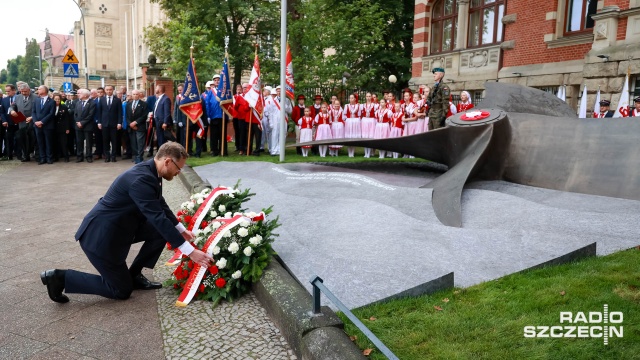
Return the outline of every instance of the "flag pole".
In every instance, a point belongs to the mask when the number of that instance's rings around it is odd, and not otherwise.
[[[222,111],[222,134],[220,154],[223,156],[225,155],[224,148],[225,150],[226,140],[226,130],[227,126],[226,121],[227,116],[225,111]],[[224,40],[225,44],[225,61],[224,59],[225,62],[228,56],[228,50],[229,36],[225,36]],[[223,70],[224,72],[224,67]]]
[[[190,137],[189,124],[191,121],[187,116],[186,127],[186,131],[185,148],[188,155],[189,149],[189,141]],[[192,42],[190,49],[190,61],[193,61],[193,49],[194,51],[193,39]]]
[[[281,1],[281,44],[280,59],[281,63],[280,68],[280,79],[281,93],[283,95],[281,103],[282,107],[280,113],[279,127],[281,125],[280,136],[280,154],[279,158],[280,162],[285,162],[285,143],[287,134],[286,109],[285,102],[287,98],[286,91],[286,62],[287,30],[287,1]]]

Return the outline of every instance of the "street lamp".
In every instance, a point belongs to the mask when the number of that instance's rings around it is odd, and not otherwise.
[[[83,37],[84,55],[84,59],[85,77],[85,84],[87,89],[89,89],[89,84],[88,63],[87,53],[86,36],[86,27],[85,23],[84,12],[80,6],[80,5],[77,0],[72,0],[76,5],[81,13],[82,22],[83,24],[83,29],[82,33]]]

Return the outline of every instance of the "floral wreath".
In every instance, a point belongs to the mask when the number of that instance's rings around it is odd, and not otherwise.
[[[189,201],[183,203],[176,215],[178,219],[187,229],[192,231],[196,238],[191,244],[196,248],[209,253],[214,257],[215,264],[205,269],[167,244],[167,250],[175,250],[175,255],[167,264],[178,264],[171,278],[164,282],[165,286],[171,286],[181,294],[175,305],[185,306],[193,299],[212,301],[216,304],[223,300],[232,301],[247,293],[250,289],[252,284],[260,280],[264,270],[275,253],[271,245],[277,235],[272,232],[279,226],[278,219],[267,220],[267,216],[273,211],[271,206],[260,213],[248,212],[242,205],[254,195],[248,188],[240,192],[237,183],[233,188],[219,187],[215,189],[206,189],[191,196]]]

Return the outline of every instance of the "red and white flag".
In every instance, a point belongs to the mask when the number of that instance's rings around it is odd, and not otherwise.
[[[626,74],[624,85],[621,96],[614,114],[612,118],[628,117],[629,115],[629,73]]]
[[[256,52],[254,63],[251,74],[249,82],[250,87],[248,91],[244,94],[244,98],[249,104],[251,108],[253,108],[255,114],[260,122],[262,118],[264,109],[264,99],[262,93],[262,89],[260,75],[260,71],[259,58]]]
[[[292,100],[296,100],[294,98],[295,89],[293,73],[292,57],[289,45],[287,43],[286,56],[285,81],[285,88],[286,96]]]

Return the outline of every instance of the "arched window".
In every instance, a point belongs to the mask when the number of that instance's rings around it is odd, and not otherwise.
[[[565,35],[590,29],[594,27],[594,20],[590,17],[597,12],[597,0],[567,0],[565,14]]]
[[[457,21],[458,12],[455,0],[438,0],[433,7],[431,33],[432,33],[431,44],[431,54],[436,53],[450,51],[455,47],[455,43],[457,26]]]
[[[503,32],[502,18],[504,13],[504,0],[471,0],[469,12],[469,26],[468,47],[475,47],[502,42]]]

